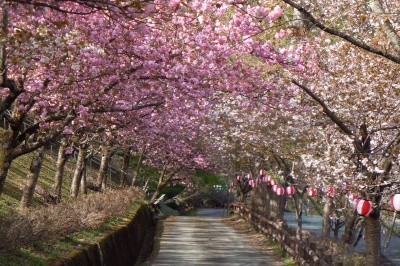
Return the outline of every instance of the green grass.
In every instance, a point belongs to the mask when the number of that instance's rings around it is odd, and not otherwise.
[[[26,154],[14,160],[10,168],[5,184],[3,192],[0,198],[0,218],[6,216],[9,211],[15,209],[19,208],[20,199],[22,195],[22,191],[25,185],[26,177],[29,172],[29,168],[33,154]],[[38,180],[37,187],[45,191],[51,192],[54,181],[56,170],[57,152],[48,150],[46,154]],[[76,161],[74,157],[71,157],[67,162],[64,172],[62,191],[62,198],[65,199],[69,197],[69,192]],[[91,162],[86,166],[88,181],[96,177],[98,170],[95,166],[91,167]],[[43,205],[42,197],[35,193],[33,200],[33,207]],[[114,175],[108,183],[111,187],[115,187],[119,181]],[[118,157],[114,159],[118,162]]]
[[[20,157],[14,160],[10,168],[5,184],[2,196],[0,198],[0,217],[4,217],[10,210],[18,208],[22,194],[22,191],[25,185],[26,176],[28,175],[30,163],[32,157],[31,153]],[[46,155],[38,181],[37,187],[39,187],[46,191],[51,191],[56,170],[56,155],[48,152]],[[64,179],[62,190],[62,195],[65,199],[69,194],[69,189],[71,182],[71,178],[74,167],[74,160],[71,160],[65,168]],[[35,193],[33,200],[33,207],[38,206],[43,204],[41,196]]]

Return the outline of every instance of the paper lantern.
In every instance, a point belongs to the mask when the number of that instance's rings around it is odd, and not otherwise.
[[[262,181],[261,178],[257,178],[256,181],[257,185],[261,184]]]
[[[271,182],[272,178],[271,176],[267,176],[267,181],[270,182]]]
[[[238,181],[241,181],[242,180],[242,176],[238,175],[237,178]]]
[[[252,186],[253,186],[254,182],[251,178],[249,181],[249,185]]]
[[[251,173],[250,173],[246,175],[247,179],[252,179],[252,177]]]
[[[271,186],[274,186],[276,184],[275,180],[271,179],[270,182]]]
[[[233,189],[230,188],[228,192],[231,193],[233,192]]]
[[[276,184],[275,183],[272,187],[273,191],[276,192],[278,187],[280,186]]]
[[[260,176],[264,176],[265,174],[265,170],[263,169],[261,169],[259,173],[260,173]]]
[[[372,210],[372,205],[370,201],[361,199],[362,200],[359,200],[356,206],[356,209],[357,213],[363,216],[368,216],[369,214]]]
[[[233,183],[232,181],[230,184],[231,187],[234,187],[235,185],[234,181]]]
[[[326,194],[328,195],[326,196],[333,197],[334,197],[335,193],[335,188],[333,186],[329,186],[329,187]]]
[[[291,196],[292,195],[295,193],[295,190],[293,186],[290,186],[286,187],[286,193]]]
[[[307,194],[307,195],[311,197],[315,197],[317,193],[317,192],[316,188],[312,187],[308,189]]]
[[[278,187],[276,190],[276,194],[280,196],[284,195],[285,191],[282,187]]]
[[[396,211],[400,211],[400,194],[395,194],[391,197],[390,201],[392,206]]]
[[[270,182],[268,180],[268,176],[264,176],[263,175],[262,180],[264,183]]]

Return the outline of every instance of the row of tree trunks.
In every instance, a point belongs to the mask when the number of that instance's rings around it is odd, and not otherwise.
[[[27,208],[32,205],[33,199],[47,148],[43,146],[34,151],[30,166],[29,172],[27,176],[20,203],[21,208]],[[89,145],[82,142],[79,146],[77,159],[72,179],[70,190],[71,197],[77,197],[80,192],[86,194],[87,185],[86,166],[88,158],[88,151]],[[55,173],[51,196],[54,202],[60,202],[62,195],[62,187],[65,165],[72,154],[65,152],[69,144],[67,139],[63,138],[61,142],[58,152],[56,173]],[[113,152],[109,146],[104,146],[102,150],[102,157],[99,172],[96,181],[96,185],[103,190],[106,188],[106,175]],[[3,161],[3,167],[0,174],[7,175],[11,162],[8,146],[7,138],[9,131],[3,129],[0,133],[4,136],[0,140],[0,145],[4,145],[0,149],[0,161]],[[124,156],[123,167],[121,177],[121,186],[128,186],[128,171],[132,157],[129,151]],[[160,181],[153,197],[157,198],[162,188],[173,176],[175,172],[169,172],[163,171],[160,177]],[[134,172],[131,185],[133,186],[140,170],[144,155],[140,152]],[[0,182],[4,182],[6,178],[0,179]]]

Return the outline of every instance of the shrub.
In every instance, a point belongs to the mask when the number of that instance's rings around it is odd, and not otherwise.
[[[122,215],[128,210],[133,201],[144,197],[143,192],[133,189],[125,189],[121,190],[110,190],[103,193],[94,193],[87,196],[74,199],[56,205],[44,206],[38,208],[25,210],[17,210],[10,212],[6,218],[0,219],[0,249],[0,254],[5,255],[9,254],[21,247],[39,241],[45,241],[58,239],[70,233],[84,229],[96,227],[109,218]]]

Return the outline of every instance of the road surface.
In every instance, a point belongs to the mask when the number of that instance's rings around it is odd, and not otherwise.
[[[276,261],[274,255],[253,245],[251,241],[247,239],[246,234],[238,232],[228,226],[221,220],[222,216],[226,214],[226,210],[220,209],[200,209],[197,216],[179,216],[171,217],[163,222],[163,231],[157,256],[151,265],[227,265],[231,266],[242,265],[269,265],[273,266],[284,265]]]

